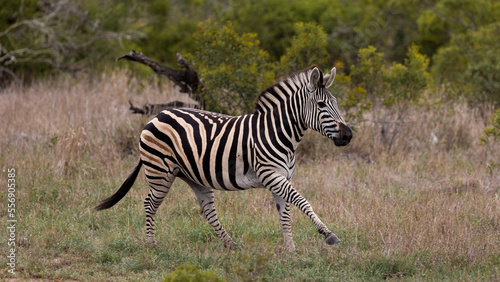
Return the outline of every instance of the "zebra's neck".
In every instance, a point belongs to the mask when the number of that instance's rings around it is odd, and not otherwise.
[[[308,73],[311,69],[307,69],[292,76],[283,81],[279,82],[260,93],[259,97],[257,98],[254,115],[262,118],[267,117],[271,117],[274,121],[275,127],[281,127],[276,129],[280,139],[284,138],[289,140],[291,145],[289,149],[295,150],[302,139],[307,129],[306,123],[304,121],[302,111],[305,100],[304,94],[308,83]]]
[[[255,113],[260,112],[264,112],[280,103],[286,103],[296,96],[304,94],[301,92],[307,85],[309,81],[309,72],[314,68],[312,67],[295,74],[282,81],[279,82],[273,85],[261,92],[257,98],[255,106]]]

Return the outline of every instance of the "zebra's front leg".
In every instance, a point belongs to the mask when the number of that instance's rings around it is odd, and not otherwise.
[[[263,173],[259,174],[259,177],[267,189],[283,199],[287,202],[292,204],[299,208],[299,209],[311,219],[320,234],[324,235],[326,240],[327,244],[332,245],[341,241],[332,231],[330,231],[327,227],[319,218],[315,213],[308,201],[295,190],[288,179],[278,173],[270,172],[270,170],[263,170]]]
[[[217,214],[214,203],[213,188],[208,188],[188,181],[188,183],[197,197],[202,213],[205,219],[211,226],[226,248],[234,250],[239,249],[239,247],[233,240],[225,230],[221,224],[218,219]]]
[[[279,219],[283,234],[286,248],[289,252],[293,252],[295,250],[295,246],[293,241],[291,229],[291,222],[289,204],[284,199],[277,195],[278,194],[273,193],[273,195],[279,215]]]

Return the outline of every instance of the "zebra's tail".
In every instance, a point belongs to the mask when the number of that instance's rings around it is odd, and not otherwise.
[[[109,197],[101,201],[101,203],[97,206],[95,208],[96,211],[107,209],[112,207],[122,199],[128,192],[137,178],[139,172],[142,165],[142,160],[140,160],[138,164],[134,170],[128,177],[116,193]]]

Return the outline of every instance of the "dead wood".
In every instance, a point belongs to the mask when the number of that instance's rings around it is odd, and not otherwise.
[[[155,104],[145,103],[141,108],[134,106],[130,100],[129,101],[130,107],[129,109],[135,114],[141,114],[150,116],[154,116],[158,114],[162,111],[167,109],[174,108],[188,107],[193,108],[199,108],[199,106],[195,104],[191,104],[179,101],[173,101],[168,103],[162,104]]]
[[[178,53],[176,54],[178,63],[182,70],[174,69],[163,65],[142,54],[142,52],[137,53],[134,49],[131,52],[117,59],[118,60],[126,60],[138,62],[150,67],[156,74],[166,76],[180,88],[180,93],[186,93],[194,100],[198,102],[198,106],[195,108],[204,108],[204,101],[198,97],[197,93],[200,85],[200,81],[197,73],[189,62]],[[133,113],[138,113],[150,115],[154,112],[159,112],[165,109],[175,107],[193,106],[179,101],[174,101],[166,104],[152,104],[146,103],[142,109],[135,107],[130,103],[130,108]]]
[[[134,49],[130,53],[123,56],[117,59],[118,60],[124,59],[126,60],[138,62],[148,66],[157,74],[167,76],[171,80],[178,86],[180,87],[180,92],[190,94],[190,96],[196,94],[199,84],[199,78],[196,72],[190,63],[186,60],[177,52],[177,57],[179,66],[185,70],[179,70],[168,67],[161,64],[142,54],[142,52],[137,53]]]

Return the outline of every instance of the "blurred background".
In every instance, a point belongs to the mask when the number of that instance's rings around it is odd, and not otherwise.
[[[164,64],[176,66],[176,52],[189,56],[202,78],[212,76],[213,72],[224,73],[223,68],[242,68],[255,81],[249,80],[258,90],[291,72],[316,64],[326,70],[335,65],[348,81],[341,81],[351,95],[384,96],[376,91],[378,75],[396,84],[401,67],[389,74],[392,66],[400,64],[412,71],[419,71],[423,77],[430,73],[418,90],[440,85],[446,95],[475,102],[499,102],[500,74],[499,50],[500,10],[498,1],[482,0],[398,1],[357,0],[353,1],[333,0],[324,1],[320,0],[223,1],[211,0],[166,1],[160,0],[136,1],[92,0],[88,1],[68,0],[56,1],[34,0],[12,1],[2,0],[0,14],[0,82],[4,86],[14,79],[29,81],[63,73],[73,75],[82,72],[93,75],[116,68],[142,68],[128,64],[117,64],[113,60],[134,49]]]

